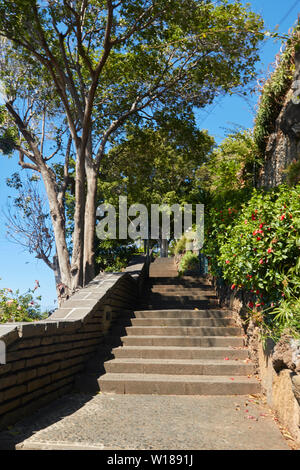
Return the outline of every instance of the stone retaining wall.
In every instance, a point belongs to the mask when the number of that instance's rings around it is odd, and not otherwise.
[[[29,323],[12,323],[0,324],[0,340],[6,344],[6,364],[0,366],[0,430],[41,406],[46,404],[72,389],[77,374],[82,371],[87,361],[104,341],[105,335],[117,319],[133,309],[137,301],[141,287],[148,274],[148,264],[143,256],[136,258],[123,273],[105,274],[100,274],[85,287],[81,289],[67,301],[46,320]]]
[[[276,344],[270,339],[265,342],[263,342],[259,333],[259,328],[250,321],[247,314],[248,309],[247,305],[252,296],[249,293],[240,289],[234,292],[221,280],[212,279],[221,306],[225,306],[232,309],[234,317],[238,324],[243,327],[246,335],[247,343],[256,372],[260,375],[262,390],[266,397],[268,405],[275,411],[280,422],[291,434],[296,441],[300,444],[300,341],[293,340],[288,337],[284,337]]]

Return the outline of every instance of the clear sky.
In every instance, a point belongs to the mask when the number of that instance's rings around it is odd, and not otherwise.
[[[13,191],[7,187],[5,181],[14,172],[20,169],[15,158],[9,159],[0,155],[0,279],[0,288],[8,287],[14,290],[18,288],[24,293],[29,287],[34,288],[35,280],[39,280],[41,286],[38,292],[42,297],[42,307],[52,309],[55,305],[54,301],[56,297],[54,277],[51,270],[41,261],[35,259],[34,255],[24,252],[22,248],[8,241],[5,234],[5,220],[2,214],[6,207],[8,196],[13,195]],[[198,127],[208,129],[209,133],[214,136],[217,142],[221,141],[228,130],[238,125],[247,128],[252,128],[258,96],[247,96],[247,101],[236,96],[228,96],[217,100],[209,107],[197,114]],[[267,28],[273,30],[279,24],[278,32],[287,33],[290,27],[295,23],[300,12],[300,0],[250,0],[242,2],[251,4],[252,9],[263,17]],[[261,77],[265,77],[269,66],[274,62],[275,58],[281,47],[281,42],[270,39],[261,48],[261,60],[257,67]]]
[[[221,98],[217,98],[213,104],[197,114],[197,122],[199,127],[208,129],[209,133],[214,136],[217,142],[221,141],[229,130],[241,125],[246,128],[252,128],[258,101],[258,95],[247,96],[246,100],[240,97],[232,95]],[[278,32],[282,34],[287,34],[289,30],[297,21],[300,10],[300,0],[250,0],[248,1],[242,0],[243,4],[250,4],[253,11],[261,15],[265,22],[265,27],[273,32],[278,25]],[[280,53],[281,44],[281,40],[268,39],[267,42],[263,43],[260,52],[261,61],[257,64],[257,70],[260,77],[265,78],[268,71],[274,62],[276,54]]]

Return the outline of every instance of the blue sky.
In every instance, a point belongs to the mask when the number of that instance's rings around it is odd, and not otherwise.
[[[7,287],[25,292],[29,287],[34,288],[35,280],[39,280],[41,286],[38,292],[42,297],[42,307],[52,309],[55,305],[54,301],[56,297],[54,277],[49,268],[41,261],[36,260],[33,255],[24,252],[22,248],[8,241],[5,234],[5,220],[2,213],[5,209],[9,195],[13,195],[13,191],[5,185],[6,178],[19,169],[16,158],[9,159],[0,155],[0,258],[0,288]],[[243,99],[233,95],[218,99],[209,107],[198,113],[197,120],[199,127],[208,129],[209,133],[214,136],[217,142],[221,141],[228,130],[238,125],[248,128],[252,128],[258,96],[248,96],[248,103]],[[263,17],[267,28],[273,30],[279,24],[278,32],[286,34],[291,26],[295,23],[300,12],[300,1],[290,0],[285,1],[279,0],[252,0],[242,3],[249,3],[252,9]],[[265,77],[269,66],[274,61],[282,43],[271,39],[261,47],[261,60],[257,67],[261,77]]]
[[[248,128],[252,128],[259,95],[247,96],[247,101],[237,96],[232,95],[221,98],[217,98],[213,104],[202,111],[198,113],[197,120],[199,127],[208,129],[210,134],[214,136],[217,142],[221,141],[228,131],[238,125]],[[300,13],[300,1],[290,0],[285,1],[279,0],[252,0],[248,1],[242,1],[243,4],[250,4],[253,11],[261,15],[265,22],[265,28],[274,31],[275,27],[278,26],[278,32],[282,34],[287,34],[289,29],[295,24]],[[281,41],[270,39],[262,45],[260,53],[261,60],[257,65],[257,70],[260,77],[265,77],[270,66],[274,63],[276,54],[280,51]]]

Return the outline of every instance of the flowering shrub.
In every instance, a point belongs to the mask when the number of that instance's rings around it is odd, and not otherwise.
[[[268,334],[274,337],[282,331],[285,323],[288,329],[292,324],[294,332],[300,332],[300,318],[295,316],[293,312],[295,301],[300,295],[300,185],[293,187],[282,185],[269,191],[252,189],[252,195],[249,200],[233,207],[232,201],[227,201],[222,210],[215,206],[210,212],[210,219],[206,218],[206,226],[205,252],[210,255],[210,270],[213,275],[224,278],[230,285],[233,292],[240,287],[252,294],[248,307],[257,322],[268,329]],[[288,312],[286,318],[292,317],[293,321],[279,321],[274,313],[283,310]]]
[[[215,276],[221,276],[222,273],[219,261],[220,249],[226,242],[233,227],[241,211],[242,204],[251,197],[251,190],[246,188],[239,191],[228,192],[219,197],[214,197],[210,204],[205,206],[206,210],[205,219],[205,243],[203,248],[203,252],[209,260],[210,273]]]
[[[0,289],[0,323],[13,322],[24,322],[38,320],[43,317],[38,301],[42,300],[40,296],[35,297],[35,292],[39,286],[39,284],[37,280],[34,289],[30,289],[24,294],[20,294],[18,289],[14,292],[9,288]]]
[[[220,248],[219,264],[222,269],[224,278],[232,283],[232,290],[237,286],[241,286],[253,293],[253,305],[259,307],[278,303],[283,298],[292,294],[300,293],[300,254],[299,250],[300,244],[300,185],[294,188],[289,188],[284,185],[268,192],[260,191],[254,191],[253,195],[248,204],[244,207],[234,225],[229,231],[226,242]]]

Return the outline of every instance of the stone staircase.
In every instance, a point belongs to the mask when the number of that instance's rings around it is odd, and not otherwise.
[[[149,289],[142,301],[139,309],[134,312],[134,318],[130,319],[125,327],[126,336],[121,337],[122,346],[113,349],[113,359],[104,363],[106,373],[98,379],[100,390],[105,393],[191,395],[240,395],[257,393],[260,389],[259,383],[253,376],[253,367],[248,357],[248,352],[244,345],[243,330],[235,324],[230,311],[219,308],[213,289],[202,279],[190,277],[177,277],[177,271],[172,257],[155,260],[150,269]]]

